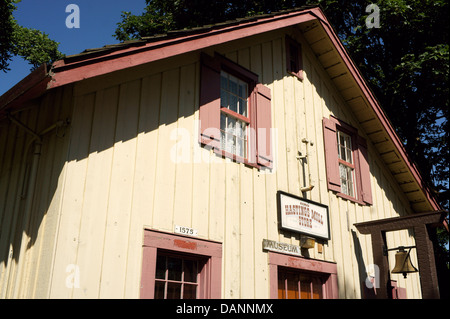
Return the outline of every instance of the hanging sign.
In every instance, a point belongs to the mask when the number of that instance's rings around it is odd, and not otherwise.
[[[318,238],[326,239],[330,239],[329,228],[328,206],[308,200],[280,191],[278,191],[278,206],[280,221],[280,228],[297,232]]]

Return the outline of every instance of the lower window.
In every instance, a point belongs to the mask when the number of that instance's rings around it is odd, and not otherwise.
[[[270,287],[270,299],[335,299],[339,298],[337,280],[337,263],[318,260],[314,260],[302,257],[272,252],[268,252],[269,257]]]
[[[144,237],[141,284],[140,289],[140,297],[144,299],[216,299],[221,297],[221,274],[222,244],[214,242],[151,230],[145,230]]]
[[[279,267],[278,272],[278,299],[323,299],[324,297],[323,289],[326,278],[323,276],[311,274],[287,268]]]
[[[164,252],[162,253],[158,253],[156,265],[155,287],[155,291],[154,295],[155,299],[197,299],[199,296],[199,291],[201,278],[200,274],[206,261],[192,256],[181,256]]]

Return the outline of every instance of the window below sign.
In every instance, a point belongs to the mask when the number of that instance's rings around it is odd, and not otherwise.
[[[292,269],[282,267],[278,267],[278,299],[323,299],[324,297],[323,289],[326,278],[323,276],[311,274]]]

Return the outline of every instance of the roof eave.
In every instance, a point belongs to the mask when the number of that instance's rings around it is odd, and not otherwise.
[[[48,70],[47,64],[43,64],[32,72],[0,97],[0,119],[4,118],[6,114],[12,112],[15,108],[19,107],[23,104],[40,96],[45,93],[49,86],[52,79],[52,75]]]

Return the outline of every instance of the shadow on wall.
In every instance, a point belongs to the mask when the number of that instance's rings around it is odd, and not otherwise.
[[[55,204],[54,198],[60,176],[64,166],[69,138],[69,127],[68,121],[71,115],[71,103],[72,87],[67,87],[63,89],[48,93],[38,101],[31,101],[20,110],[13,110],[8,118],[0,119],[0,298],[18,296],[20,288],[14,283],[21,281],[24,274],[39,255],[34,252],[34,260],[30,258],[30,250],[35,246],[38,233],[44,234],[53,231],[47,227],[48,223],[42,224],[44,218],[50,219],[55,217],[47,214]],[[48,251],[55,241],[43,234],[40,238],[41,249]],[[26,287],[20,287],[25,292]],[[54,225],[56,221],[50,221]]]

